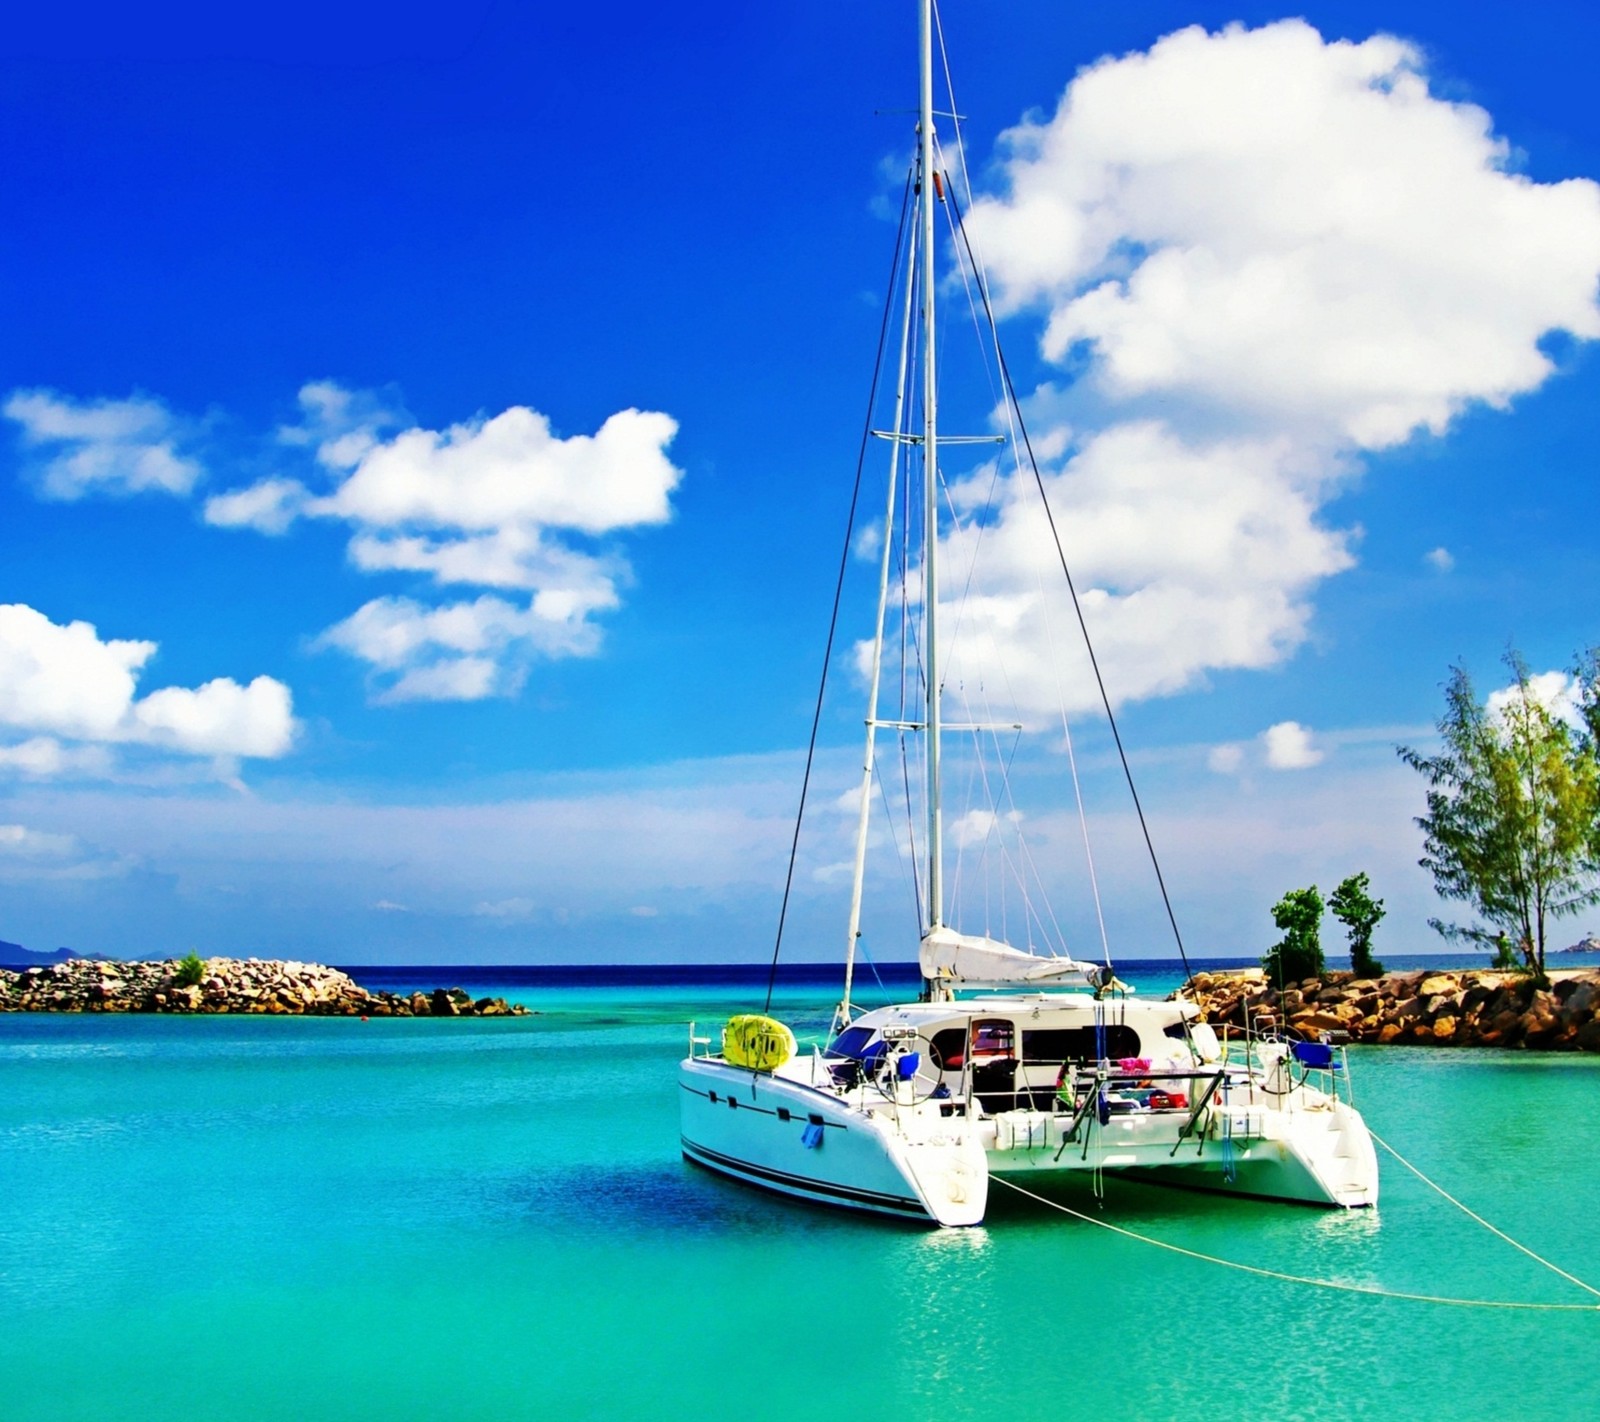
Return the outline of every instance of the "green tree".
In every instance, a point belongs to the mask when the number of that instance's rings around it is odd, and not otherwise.
[[[1287,892],[1272,910],[1275,925],[1285,933],[1283,939],[1272,947],[1261,962],[1269,980],[1283,983],[1318,976],[1323,972],[1325,964],[1319,938],[1324,901],[1315,885]]]
[[[176,983],[181,986],[198,986],[206,977],[206,963],[192,949],[189,954],[179,962],[173,976]]]
[[[1515,683],[1506,693],[1480,705],[1466,671],[1456,666],[1446,687],[1446,711],[1437,724],[1444,748],[1431,757],[1409,747],[1397,747],[1400,758],[1428,779],[1427,814],[1416,821],[1426,836],[1421,866],[1429,870],[1440,896],[1469,904],[1489,926],[1429,923],[1445,936],[1489,946],[1501,931],[1515,939],[1528,969],[1543,978],[1548,923],[1600,901],[1600,772],[1590,740],[1554,713],[1534,693],[1526,664],[1514,651],[1505,658]]]
[[[1352,970],[1358,978],[1374,978],[1383,975],[1384,965],[1372,956],[1371,942],[1374,929],[1386,914],[1383,900],[1373,900],[1369,893],[1370,884],[1366,872],[1357,872],[1342,881],[1328,900],[1328,908],[1345,926],[1349,942]]]

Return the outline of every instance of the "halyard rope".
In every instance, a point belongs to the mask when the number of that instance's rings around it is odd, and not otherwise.
[[[1600,1304],[1552,1303],[1472,1299],[1404,1292],[1373,1285],[1362,1285],[1298,1275],[1221,1258],[1148,1236],[1074,1209],[1057,1201],[1050,1200],[999,1176],[990,1176],[992,1180],[1040,1204],[1124,1237],[1202,1262],[1265,1278],[1335,1291],[1406,1301],[1457,1307],[1527,1311],[1574,1312],[1600,1312]],[[1556,1272],[1592,1293],[1598,1291],[1549,1264]]]

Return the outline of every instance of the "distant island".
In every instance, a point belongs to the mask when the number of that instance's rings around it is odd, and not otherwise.
[[[63,947],[50,952],[41,952],[27,949],[21,945],[0,940],[0,968],[19,969],[63,963],[77,958],[98,961],[110,961],[103,955],[91,952],[79,952]]]
[[[460,987],[405,994],[366,990],[346,973],[324,965],[285,960],[213,958],[202,960],[192,954],[188,959],[133,962],[78,957],[29,965],[18,971],[0,969],[0,1012],[80,1012],[399,1017],[486,1017],[527,1015],[528,1009],[494,996],[474,999]]]

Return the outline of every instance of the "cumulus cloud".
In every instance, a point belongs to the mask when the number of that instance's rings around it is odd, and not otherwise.
[[[259,676],[245,686],[227,678],[214,679],[197,688],[166,687],[137,698],[137,680],[158,648],[152,641],[103,640],[94,626],[81,620],[59,625],[28,605],[0,605],[0,734],[20,734],[27,738],[0,748],[0,765],[39,777],[75,772],[101,773],[108,767],[105,747],[118,744],[142,745],[193,756],[275,758],[289,751],[295,732],[290,689],[271,677]]]
[[[1325,753],[1314,745],[1311,730],[1296,721],[1285,721],[1269,727],[1262,735],[1267,767],[1276,770],[1292,770],[1309,768],[1318,764],[1324,759]]]
[[[1046,487],[1110,688],[1119,701],[1168,694],[1193,686],[1211,669],[1267,667],[1279,661],[1303,641],[1312,616],[1309,594],[1320,580],[1351,565],[1350,535],[1321,527],[1315,513],[1334,475],[1318,461],[1304,459],[1291,441],[1238,438],[1190,445],[1159,421],[1119,423],[1089,438],[1059,470],[1045,474]],[[995,685],[996,668],[1004,665],[1009,695],[1022,707],[1082,709],[1097,704],[1098,691],[1080,647],[1048,524],[1030,480],[1001,480],[994,503],[944,539],[945,586],[961,590],[944,617],[952,636],[945,670],[950,684]],[[954,490],[956,503],[975,503],[991,485],[985,473]]]
[[[201,465],[178,448],[186,435],[184,423],[159,401],[146,398],[79,401],[47,389],[13,391],[0,410],[21,428],[21,440],[34,456],[34,473],[42,493],[53,500],[74,501],[91,494],[130,495],[149,491],[186,496],[203,474]]]
[[[1436,572],[1442,574],[1448,573],[1454,569],[1455,560],[1452,554],[1445,548],[1441,546],[1431,550],[1424,555],[1424,561]]]
[[[593,435],[558,436],[545,416],[521,405],[439,431],[418,427],[380,397],[320,381],[301,390],[302,422],[280,431],[281,442],[311,449],[325,489],[282,477],[213,497],[205,515],[214,524],[282,534],[299,518],[339,520],[350,527],[349,558],[362,572],[419,574],[438,586],[494,588],[525,595],[525,604],[487,597],[430,608],[408,598],[377,598],[322,635],[318,645],[342,649],[372,665],[381,700],[468,700],[515,691],[535,658],[592,655],[600,644],[597,615],[617,607],[630,575],[626,559],[604,540],[620,531],[666,523],[681,472],[665,455],[678,427],[668,414],[630,409],[611,415]]]
[[[529,661],[536,656],[584,655],[594,650],[599,634],[583,604],[540,594],[525,608],[491,595],[431,608],[407,598],[376,598],[321,635],[317,645],[338,648],[370,664],[382,700],[473,700],[517,690],[526,674]]]
[[[1575,730],[1585,729],[1585,723],[1581,709],[1583,686],[1570,673],[1556,670],[1529,675],[1527,682],[1526,694],[1530,700],[1558,720],[1564,721]],[[1509,706],[1519,701],[1524,693],[1521,686],[1514,684],[1490,693],[1485,702],[1486,713],[1497,721]]]
[[[287,531],[304,510],[310,496],[305,486],[295,479],[270,478],[248,487],[209,498],[204,507],[205,522],[222,527],[248,527],[269,535],[280,535]]]
[[[1074,376],[1068,388],[1043,385],[1028,404],[1062,534],[1114,694],[1126,699],[1178,692],[1220,668],[1259,668],[1283,661],[1308,637],[1318,584],[1353,564],[1357,532],[1325,523],[1327,502],[1361,473],[1361,455],[1447,428],[1471,405],[1503,407],[1550,376],[1549,335],[1600,336],[1600,187],[1585,179],[1543,185],[1511,170],[1509,150],[1482,109],[1431,96],[1420,52],[1392,36],[1331,44],[1301,20],[1256,29],[1181,30],[1142,53],[1104,60],[1077,76],[1052,116],[1026,120],[1003,138],[994,191],[975,200],[969,221],[1004,311],[1040,321],[1040,354]],[[1055,557],[1043,519],[1004,478],[988,503],[988,472],[966,482],[968,528],[951,536],[945,587],[966,597],[949,615],[978,648],[1021,652],[1025,670],[1014,689],[1023,706],[1052,706],[1040,634],[1069,626],[1071,611],[1039,591],[1040,569]],[[1082,664],[1060,673],[1071,689],[1081,687]]]

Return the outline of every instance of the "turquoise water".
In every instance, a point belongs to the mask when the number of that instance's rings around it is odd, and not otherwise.
[[[678,1158],[675,1071],[691,1016],[710,1023],[749,994],[731,985],[515,987],[539,1017],[456,1021],[0,1016],[0,1415],[12,1422],[118,1419],[700,1418],[742,1412],[754,1394],[764,1419],[885,1415],[941,1422],[1011,1418],[1497,1417],[1533,1384],[1541,1417],[1589,1417],[1599,1399],[1600,1315],[1462,1310],[1342,1295],[1246,1277],[1123,1239],[997,1191],[984,1229],[942,1233],[787,1204],[692,1170]],[[1591,1224],[1600,1212],[1600,1058],[1391,1049],[1353,1050],[1358,1099],[1374,1129],[1477,1209],[1575,1273],[1600,1277]],[[1559,1302],[1594,1301],[1493,1239],[1387,1160],[1381,1211],[1351,1215],[1229,1201],[1109,1181],[1101,1217],[1191,1248],[1277,1269],[1424,1293]],[[829,990],[785,987],[778,1006],[802,1031],[825,1023]],[[1082,1189],[1062,1197],[1076,1208],[1099,1209]]]

